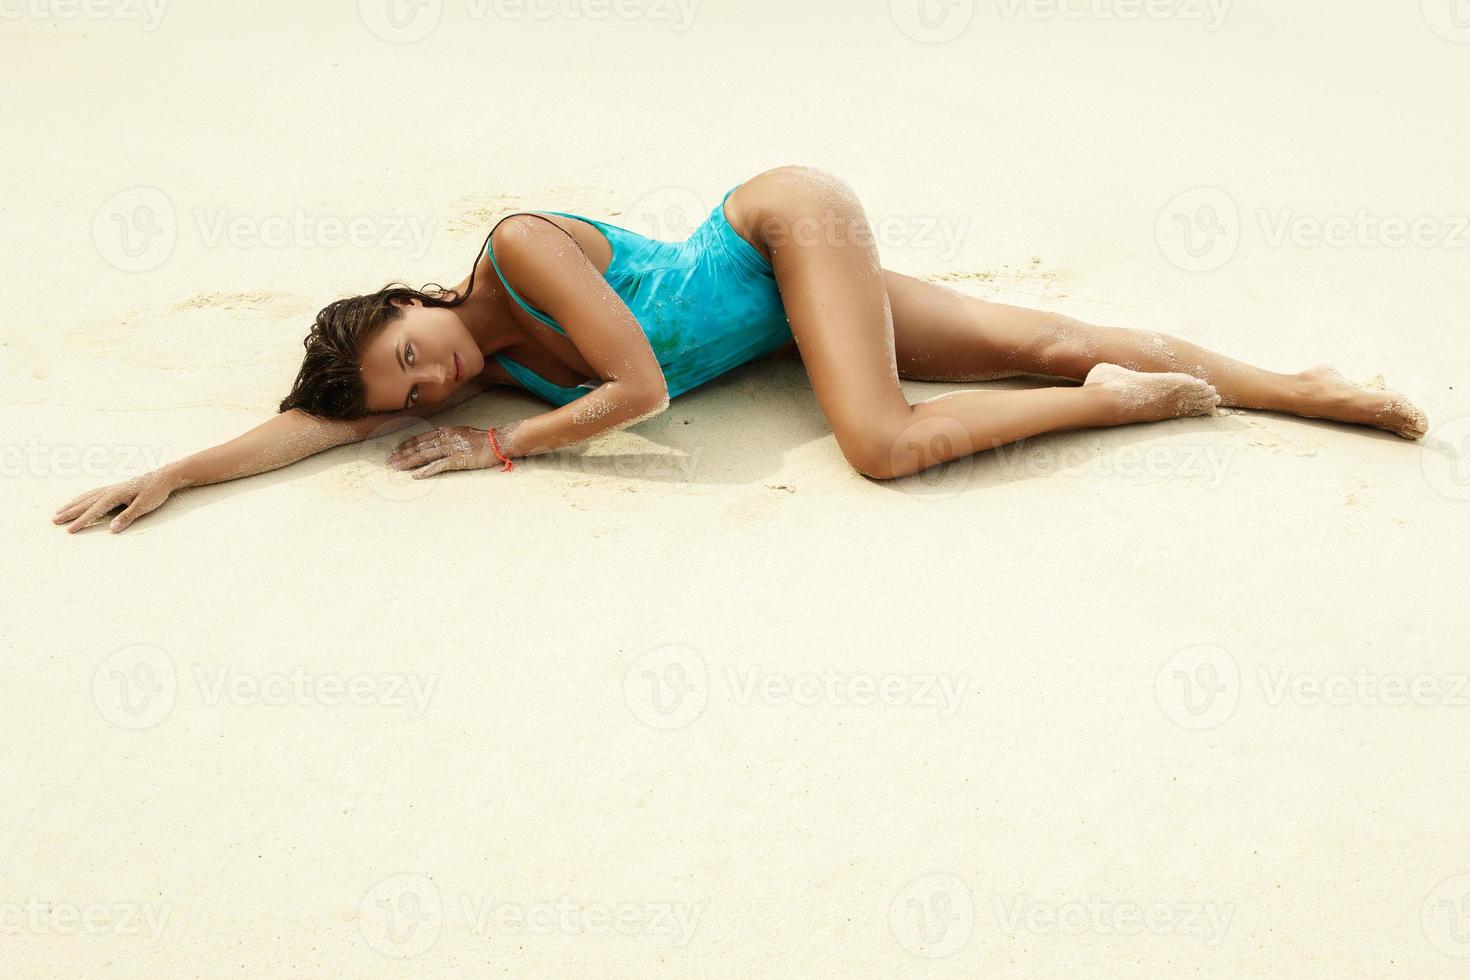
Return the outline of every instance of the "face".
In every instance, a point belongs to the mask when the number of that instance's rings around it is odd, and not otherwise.
[[[368,411],[372,413],[393,412],[416,407],[431,407],[444,401],[452,392],[484,370],[484,359],[476,342],[452,309],[425,306],[417,297],[393,303],[403,311],[401,316],[386,323],[365,345],[361,362]]]

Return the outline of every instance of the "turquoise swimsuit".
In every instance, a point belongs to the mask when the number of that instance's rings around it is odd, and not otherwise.
[[[648,238],[629,230],[579,215],[556,211],[543,212],[585,221],[597,227],[607,238],[613,253],[604,278],[628,307],[643,330],[662,369],[671,399],[751,360],[773,353],[793,339],[771,265],[763,255],[732,228],[724,214],[724,203],[737,184],[686,241],[675,243]],[[555,405],[564,405],[594,390],[601,382],[591,380],[575,387],[558,386],[508,357],[495,353],[495,359],[523,387]],[[485,248],[507,292],[527,313],[565,336],[566,332],[553,319],[526,303],[504,278],[489,244]]]

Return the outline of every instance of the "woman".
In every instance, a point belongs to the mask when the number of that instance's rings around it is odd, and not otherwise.
[[[754,358],[799,353],[844,457],[866,476],[885,480],[1044,432],[1214,414],[1217,405],[1273,410],[1378,427],[1415,440],[1427,430],[1426,417],[1400,395],[1356,387],[1326,366],[1287,376],[1253,367],[1164,334],[1087,324],[1065,316],[991,303],[882,268],[863,209],[848,184],[818,169],[791,165],[767,171],[733,188],[686,242],[657,241],[593,219],[555,211],[508,215],[493,228],[468,279],[452,290],[395,286],[333,303],[320,312],[307,339],[303,365],[277,416],[237,438],[132,480],[84,493],[58,510],[53,520],[74,532],[123,507],[110,526],[120,532],[180,489],[252,475],[431,415],[492,384],[520,386],[557,407],[502,428],[442,427],[400,443],[388,462],[421,478],[450,470],[511,466],[515,458],[551,452],[664,411],[670,399]],[[1082,385],[999,391],[961,390],[909,405],[898,380],[985,381],[1023,374],[1082,380]]]

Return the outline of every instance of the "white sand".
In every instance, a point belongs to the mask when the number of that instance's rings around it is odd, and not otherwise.
[[[1216,31],[1196,20],[1008,17],[988,3],[950,44],[919,44],[897,28],[885,3],[708,2],[682,32],[669,20],[474,18],[455,0],[426,40],[394,46],[368,32],[351,2],[168,5],[156,27],[34,0],[0,22],[3,345],[7,564],[0,710],[0,973],[20,977],[911,976],[1454,976],[1470,970],[1466,613],[1470,354],[1465,314],[1468,47],[1452,43],[1447,9],[1410,3],[1240,0]],[[581,452],[413,483],[382,466],[396,439],[344,448],[262,478],[188,492],[120,537],[50,527],[51,510],[75,493],[237,434],[269,414],[288,386],[310,316],[327,301],[394,280],[455,282],[496,214],[525,205],[639,222],[706,214],[726,188],[783,162],[828,167],[860,191],[888,266],[981,295],[1184,336],[1283,371],[1329,361],[1358,381],[1383,372],[1440,426],[1425,446],[1327,424],[1249,413],[1055,437],[887,485],[863,479],[845,465],[797,362],[752,364]],[[1421,246],[1271,244],[1280,220],[1359,214],[1430,222]],[[1239,246],[1182,250],[1175,221],[1235,205]],[[542,409],[531,397],[501,391],[457,409],[452,420],[489,425]],[[149,218],[165,233],[129,256],[113,216]],[[330,220],[366,219],[358,245],[323,244]],[[600,908],[604,919],[562,917],[558,904]],[[906,383],[915,400],[955,386]]]

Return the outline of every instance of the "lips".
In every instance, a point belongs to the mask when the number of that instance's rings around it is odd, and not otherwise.
[[[453,353],[454,375],[454,380],[459,381],[463,372],[462,365],[457,353],[458,352]]]

